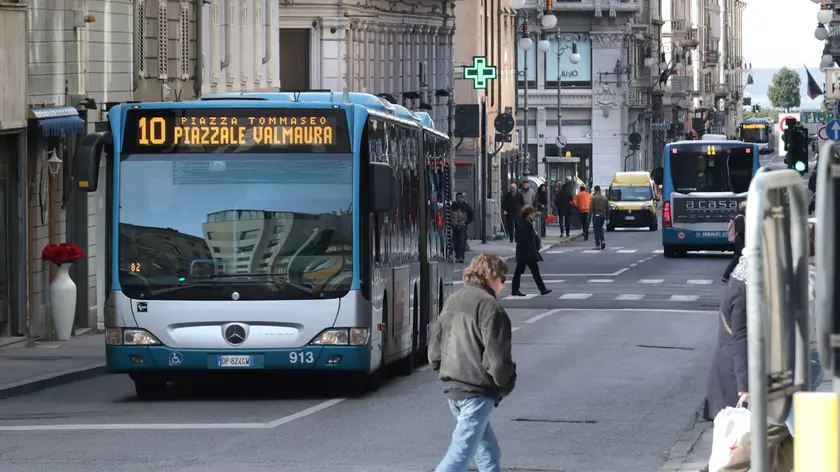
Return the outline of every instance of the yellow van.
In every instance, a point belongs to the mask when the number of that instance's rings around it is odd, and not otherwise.
[[[656,191],[656,187],[648,172],[616,172],[607,193],[607,197],[610,201],[610,215],[607,224],[607,231],[612,231],[616,228],[640,228],[647,227],[651,231],[658,231],[657,202],[660,198]]]

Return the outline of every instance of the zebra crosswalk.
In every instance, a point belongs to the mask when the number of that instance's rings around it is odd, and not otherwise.
[[[621,247],[608,247],[603,250],[598,249],[578,248],[550,249],[541,253],[544,254],[615,254],[652,254],[656,255],[665,254],[663,249],[649,250],[632,249]],[[696,251],[691,254],[720,254],[725,253],[720,251]]]
[[[668,295],[664,294],[629,293],[603,296],[598,294],[569,292],[560,295],[555,299],[562,300],[581,300],[596,299],[600,300],[629,301],[676,302],[695,302],[701,299],[701,295],[677,294]],[[523,296],[516,296],[510,295],[502,297],[503,300],[523,301],[532,299],[541,295],[534,293],[528,293]],[[716,303],[719,298],[710,296],[702,298]],[[553,293],[546,296],[553,297]]]
[[[688,287],[705,286],[710,286],[715,284],[715,280],[709,279],[639,279],[634,282],[623,280],[619,281],[611,278],[600,278],[596,277],[586,278],[586,276],[576,276],[573,278],[570,277],[576,274],[567,274],[568,279],[544,279],[544,283],[548,285],[558,284],[575,285],[598,284],[598,285],[609,284],[618,284],[624,286],[630,285],[647,286],[667,285],[668,286],[678,286],[683,285]],[[527,273],[523,279],[523,284],[530,285],[532,280]],[[454,284],[458,285],[463,284],[463,281],[455,281]],[[510,286],[510,279],[505,283]],[[723,286],[723,284],[718,283],[718,285]]]

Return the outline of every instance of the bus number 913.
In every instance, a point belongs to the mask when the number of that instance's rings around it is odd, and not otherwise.
[[[289,362],[293,364],[310,364],[314,363],[314,356],[312,352],[291,352],[289,355]]]

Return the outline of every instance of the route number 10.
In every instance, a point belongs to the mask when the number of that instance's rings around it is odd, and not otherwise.
[[[160,117],[149,118],[143,117],[138,120],[139,135],[138,142],[141,145],[161,145],[166,143],[166,127],[165,120]]]
[[[314,356],[312,352],[294,352],[294,351],[289,354],[289,362],[293,364],[310,364],[314,363]]]

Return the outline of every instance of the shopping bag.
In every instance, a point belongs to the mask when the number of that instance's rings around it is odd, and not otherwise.
[[[731,455],[738,446],[738,444],[742,437],[750,431],[750,411],[743,407],[743,399],[740,399],[734,408],[728,407],[718,413],[714,419],[713,428],[713,438],[712,451],[709,463],[709,472],[717,472],[728,463]]]

